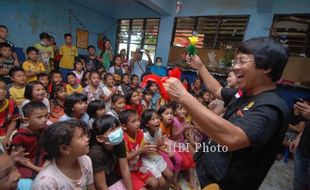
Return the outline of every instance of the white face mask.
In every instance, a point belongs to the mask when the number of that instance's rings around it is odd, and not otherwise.
[[[162,64],[162,62],[157,62],[156,64],[157,66],[161,66]]]
[[[47,46],[49,45],[48,41],[46,44],[44,41],[39,42],[42,44],[40,45]]]

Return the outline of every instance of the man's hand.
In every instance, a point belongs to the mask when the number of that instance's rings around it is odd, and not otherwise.
[[[190,56],[192,57],[188,56],[186,57],[186,61],[187,65],[193,68],[198,70],[199,71],[202,67],[203,69],[204,65],[199,56],[195,55],[194,56]]]
[[[166,80],[166,81],[163,85],[166,90],[168,94],[171,99],[178,102],[182,98],[186,95],[188,95],[189,94],[179,79],[174,78],[170,78]]]
[[[157,150],[156,145],[147,144],[143,146],[142,146],[140,150],[141,154],[149,153],[153,152],[157,152]]]
[[[308,103],[302,102],[296,102],[298,103],[294,104],[294,109],[298,110],[305,118],[310,119],[310,105],[306,104]]]

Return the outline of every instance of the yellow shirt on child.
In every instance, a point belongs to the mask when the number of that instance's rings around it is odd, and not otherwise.
[[[45,68],[43,63],[38,61],[39,62],[34,62],[30,60],[28,60],[23,63],[23,68],[25,71],[40,72],[45,72]],[[37,80],[37,76],[30,76],[28,77],[27,78],[27,83],[31,81],[33,81]]]
[[[74,67],[74,58],[78,56],[77,48],[76,47],[72,45],[73,46],[62,45],[60,48],[59,54],[62,56],[60,62],[60,68],[69,69],[73,69]]]
[[[82,93],[83,91],[83,87],[79,84],[78,84],[74,87],[69,84],[67,84],[66,87],[66,91],[68,95],[75,93]]]
[[[14,86],[10,87],[9,90],[10,98],[14,100],[17,105],[20,106],[24,100],[27,100],[24,97],[25,87],[21,88],[18,88]]]

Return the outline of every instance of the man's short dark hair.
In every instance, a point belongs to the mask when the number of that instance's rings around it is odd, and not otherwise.
[[[257,37],[259,38],[254,38],[244,41],[238,49],[238,53],[239,52],[246,54],[252,54],[254,57],[255,64],[257,69],[265,69],[263,70],[271,69],[270,76],[273,82],[274,82],[278,81],[281,77],[283,71],[287,63],[289,55],[288,49],[284,47],[281,43],[267,37]]]
[[[41,102],[37,101],[33,101],[31,102],[30,102],[23,106],[22,110],[24,117],[30,117],[31,113],[35,112],[33,111],[36,110],[44,110],[46,109],[47,111],[47,108],[45,104]]]
[[[64,38],[68,37],[72,37],[73,36],[69,33],[65,33],[64,36]]]
[[[31,46],[32,47],[28,47],[26,50],[26,54],[31,53],[29,52],[33,51],[39,54],[39,50],[35,47]]]

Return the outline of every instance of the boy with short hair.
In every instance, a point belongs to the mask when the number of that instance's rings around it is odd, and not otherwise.
[[[6,84],[10,84],[12,82],[10,79],[9,73],[10,69],[14,68],[14,67],[18,66],[14,61],[13,57],[12,56],[12,49],[11,45],[5,42],[1,43],[0,44],[0,79],[4,80]]]
[[[10,141],[10,137],[17,125],[17,120],[19,117],[19,112],[14,100],[6,98],[7,96],[7,90],[6,85],[4,81],[0,80],[0,144],[2,140],[2,144],[5,150],[9,148]]]
[[[25,105],[22,109],[24,117],[23,121],[28,127],[18,129],[17,133],[14,136],[12,140],[11,145],[12,150],[20,149],[24,149],[25,155],[24,155],[26,159],[22,163],[18,163],[17,166],[22,178],[27,178],[34,179],[36,175],[40,172],[44,163],[45,159],[44,160],[45,152],[39,144],[48,119],[48,112],[47,108],[44,103],[40,102],[33,101]]]
[[[82,93],[83,91],[83,86],[82,88],[81,84],[77,83],[77,79],[75,73],[71,72],[70,71],[67,75],[67,80],[68,84],[67,82],[65,89],[66,87],[66,91],[68,95],[75,93]]]
[[[28,58],[23,64],[23,68],[25,71],[27,78],[27,83],[31,81],[37,80],[37,75],[45,72],[46,71],[43,63],[38,60],[39,52],[39,50],[35,47],[28,47],[26,51]]]
[[[126,146],[127,154],[127,159],[129,163],[129,168],[131,173],[134,189],[140,189],[146,184],[152,189],[159,189],[167,184],[159,184],[158,181],[147,168],[143,165],[142,160],[143,155],[149,152],[156,151],[156,145],[151,145],[145,144],[144,139],[144,134],[140,127],[140,122],[138,113],[134,110],[126,110],[122,112],[119,118],[123,128],[124,134],[123,138]]]
[[[43,62],[45,69],[47,72],[50,72],[52,67],[53,67],[54,51],[53,47],[50,44],[50,40],[51,36],[47,33],[43,32],[39,35],[40,41],[41,42],[34,45],[39,51],[39,56],[40,56],[39,60],[42,62]]]
[[[89,55],[85,57],[85,66],[84,66],[87,71],[93,71],[98,70],[101,66],[101,64],[96,54],[96,48],[92,45],[91,45],[87,47],[87,50]]]
[[[66,79],[66,75],[67,73],[72,71],[74,67],[74,58],[78,56],[78,52],[76,47],[73,45],[72,44],[72,35],[68,33],[66,33],[64,34],[65,44],[60,47],[59,55],[61,56],[60,65],[60,71],[62,75],[63,79]]]
[[[12,69],[11,69],[9,73],[10,77],[13,82],[12,84],[8,86],[10,97],[10,98],[14,100],[17,105],[20,106],[25,99],[24,96],[26,80],[26,77],[25,72],[22,68],[16,67]]]
[[[11,46],[12,50],[12,55],[14,59],[14,63],[15,65],[19,65],[19,62],[18,57],[15,51],[15,47],[13,43],[7,40],[7,39],[9,32],[7,27],[3,25],[0,25],[0,43],[7,43]]]

